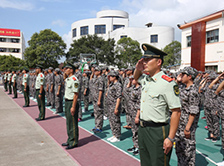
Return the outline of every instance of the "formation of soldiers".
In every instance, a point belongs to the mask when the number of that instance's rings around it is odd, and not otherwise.
[[[76,69],[74,73],[75,77],[79,82],[79,93],[77,103],[79,106],[78,117],[78,121],[82,121],[82,112],[89,112],[89,104],[93,103],[95,123],[92,130],[95,133],[103,132],[103,121],[109,117],[110,126],[113,136],[107,140],[113,143],[120,141],[121,134],[121,128],[120,113],[126,113],[126,124],[123,128],[131,129],[133,134],[133,146],[126,150],[136,155],[139,153],[138,146],[138,133],[140,109],[141,90],[141,86],[133,77],[134,67],[123,68],[118,71],[110,70],[106,67],[100,67],[95,65],[91,65],[90,69],[83,72],[78,68],[79,63],[74,64]],[[205,115],[202,119],[206,119],[207,124],[206,128],[210,136],[204,139],[209,140],[215,143],[220,136],[220,128],[219,121],[221,118],[222,134],[222,148],[224,149],[224,107],[222,102],[224,97],[224,73],[218,73],[211,71],[200,72],[191,67],[187,67],[177,73],[164,72],[169,76],[167,79],[175,80],[178,85],[177,89],[174,89],[175,93],[180,96],[181,104],[181,116],[178,129],[176,135],[176,150],[179,165],[195,165],[195,153],[191,153],[196,150],[195,134],[200,113],[200,110],[204,110]],[[35,84],[39,75],[35,72],[25,68],[22,70],[10,70],[3,72],[3,77],[5,90],[12,94],[13,89],[14,98],[17,98],[17,92],[24,93],[25,103],[24,107],[29,107],[29,97],[35,99],[37,89]],[[63,101],[65,93],[65,80],[67,77],[63,69],[49,67],[48,69],[43,70],[44,78],[44,88],[46,100],[46,106],[51,106],[51,109],[56,109],[55,115],[63,112]],[[191,76],[192,85],[188,87],[184,81],[184,75]],[[194,117],[189,129],[186,129],[190,118],[189,114]],[[81,100],[84,104],[84,110],[81,106]]]

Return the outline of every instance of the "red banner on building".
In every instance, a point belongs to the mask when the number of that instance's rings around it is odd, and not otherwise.
[[[20,30],[10,29],[6,29],[0,28],[0,36],[13,36],[20,37]]]

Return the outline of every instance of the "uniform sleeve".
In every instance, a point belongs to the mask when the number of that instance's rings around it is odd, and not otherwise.
[[[173,82],[169,83],[168,83],[166,87],[166,92],[164,94],[164,98],[170,110],[171,109],[180,108],[181,106],[180,101],[179,94],[176,93],[174,89],[176,87],[174,86],[178,86]]]
[[[44,85],[44,77],[42,73],[40,76],[40,85]]]
[[[117,84],[116,89],[116,98],[122,98],[122,88],[121,84]]]
[[[75,80],[77,81],[73,81],[72,84],[73,84],[72,87],[72,92],[77,93],[79,92],[79,85],[80,87],[79,81]]]
[[[139,77],[138,82],[138,83],[142,85],[143,83],[143,81],[146,76],[147,75],[143,74]]]
[[[27,81],[27,75],[22,77],[24,78],[23,79],[24,83],[28,82]]]
[[[90,79],[86,78],[84,86],[85,89],[89,88],[89,80]]]
[[[189,110],[190,112],[188,113],[193,114],[198,114],[199,112],[199,103],[200,99],[199,98],[199,94],[196,90],[196,89],[192,91],[191,92],[189,98]]]
[[[104,89],[104,82],[102,78],[103,77],[100,77],[99,82],[99,86],[98,90],[101,91],[105,90]]]

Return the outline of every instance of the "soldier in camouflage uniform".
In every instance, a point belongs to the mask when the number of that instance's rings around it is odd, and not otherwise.
[[[11,79],[12,81],[12,75],[11,70],[8,71],[8,75],[7,79],[8,83],[9,93],[7,94],[12,94],[12,84]]]
[[[102,76],[104,83],[104,91],[105,93],[107,91],[108,85],[108,77],[109,69],[107,67],[103,67],[102,70]],[[104,92],[104,96],[103,95],[104,99],[104,107],[103,105],[104,109],[104,120],[106,120],[108,116],[107,101],[107,99]]]
[[[126,150],[133,153],[133,155],[138,155],[139,153],[138,147],[139,149],[138,142],[138,123],[137,125],[135,120],[137,116],[138,119],[139,117],[140,111],[140,107],[141,89],[141,85],[136,81],[135,81],[133,76],[130,76],[129,79],[130,80],[127,86],[128,90],[128,91],[130,94],[130,99],[128,103],[128,109],[132,111],[130,111],[131,121],[131,129],[133,134],[132,139],[134,146]],[[137,114],[138,111],[138,116]]]
[[[181,75],[181,82],[185,84],[186,88],[180,89],[181,111],[181,115],[177,132],[176,133],[176,152],[178,160],[178,166],[195,166],[196,146],[195,133],[196,131],[199,118],[200,114],[199,105],[199,97],[198,88],[193,82],[198,73],[197,70],[191,67],[186,67],[182,70]]]
[[[219,137],[220,130],[219,123],[219,116],[217,115],[217,111],[218,111],[216,106],[217,104],[217,96],[215,93],[215,92],[219,85],[213,85],[213,86],[209,88],[209,87],[211,83],[217,76],[215,73],[210,73],[202,86],[201,90],[205,97],[204,104],[204,109],[206,113],[206,116],[207,128],[209,132],[209,136],[204,140],[212,140],[212,142],[216,142],[217,141],[217,137]]]
[[[51,109],[54,109],[55,107],[55,99],[54,84],[54,78],[55,80],[54,76],[55,78],[53,71],[53,67],[49,67],[48,71],[49,73],[49,92],[51,107]]]
[[[89,97],[89,102],[91,103],[93,99],[92,97],[93,91],[92,93],[93,89],[93,83],[91,82],[93,82],[95,78],[95,74],[93,73],[95,73],[95,69],[96,65],[93,64],[91,67],[91,72],[89,84],[89,88],[90,92]]]
[[[129,66],[127,69],[126,73],[127,77],[126,76],[124,82],[123,86],[123,90],[124,102],[124,106],[126,115],[126,119],[127,125],[123,126],[125,128],[130,129],[131,127],[131,120],[130,111],[132,111],[128,109],[128,103],[130,99],[129,100],[130,95],[127,90],[127,85],[129,82],[129,77],[133,75],[133,67]]]
[[[120,141],[121,131],[120,110],[121,108],[120,103],[122,95],[122,86],[120,82],[118,80],[119,77],[117,72],[113,71],[112,70],[109,74],[109,79],[111,83],[110,84],[108,88],[107,95],[106,93],[108,104],[108,110],[110,126],[112,131],[113,136],[107,139],[108,141],[112,142],[116,142]]]
[[[60,69],[58,68],[56,68],[54,73],[55,75],[55,83],[54,81],[55,89],[55,102],[56,112],[55,112],[56,114],[59,113],[63,112],[63,98],[62,93],[61,89],[62,91],[61,85],[62,87],[62,77],[60,75]]]
[[[47,101],[46,106],[51,106],[50,99],[49,90],[49,86],[50,82],[48,70],[47,69],[44,71],[45,79],[45,94]]]
[[[104,81],[101,75],[102,71],[99,67],[96,67],[95,70],[95,75],[96,77],[92,83],[93,83],[93,95],[92,93],[93,100],[94,112],[95,122],[95,126],[92,130],[93,132],[98,133],[102,132],[103,122],[103,102],[104,96]]]
[[[13,70],[12,73],[12,81],[13,91],[14,97],[12,98],[17,98],[17,77],[18,79],[16,72],[16,70]]]
[[[82,90],[84,105],[84,110],[85,112],[88,111],[89,103],[89,84],[88,71],[84,71],[83,75],[83,79],[82,81],[83,83]]]

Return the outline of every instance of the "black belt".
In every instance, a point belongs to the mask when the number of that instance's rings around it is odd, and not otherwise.
[[[40,90],[41,89],[36,89],[36,91]]]
[[[65,99],[65,101],[72,101],[74,100]]]
[[[152,121],[146,121],[140,120],[140,126],[143,127],[159,127],[168,125],[168,123],[156,123]]]

